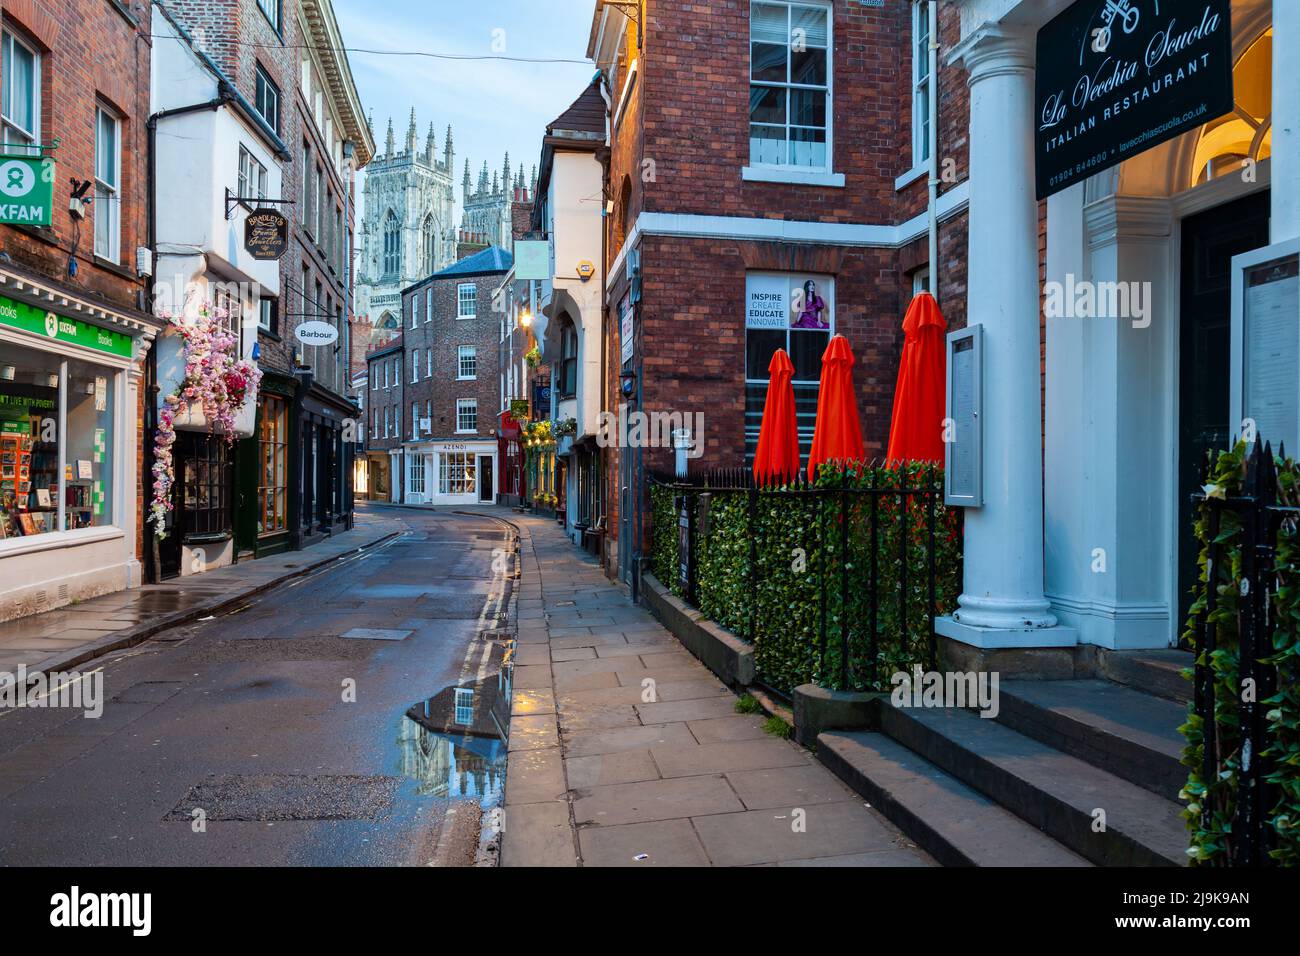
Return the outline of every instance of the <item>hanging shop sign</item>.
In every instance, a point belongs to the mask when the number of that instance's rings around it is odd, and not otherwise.
[[[53,186],[55,179],[55,161],[49,157],[0,156],[0,223],[48,226],[52,224]]]
[[[134,352],[131,336],[112,330],[103,328],[37,308],[28,304],[0,296],[0,324],[6,325],[62,342],[73,344],[113,355],[130,358]]]
[[[1035,138],[1037,196],[1039,200],[1234,110],[1230,0],[1199,0],[1175,3],[1170,0],[1079,0],[1040,30],[1037,39]]]
[[[248,215],[244,225],[245,232],[244,247],[256,260],[277,260],[282,257],[288,246],[289,223],[287,218],[277,210],[266,208],[256,208]]]
[[[308,321],[297,326],[295,330],[295,338],[304,345],[319,346],[331,345],[338,340],[338,330],[331,324],[321,321]]]

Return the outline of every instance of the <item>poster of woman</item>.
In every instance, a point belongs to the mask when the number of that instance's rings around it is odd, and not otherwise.
[[[831,327],[826,302],[818,293],[815,280],[809,279],[800,287],[792,289],[791,298],[791,328],[826,330]]]

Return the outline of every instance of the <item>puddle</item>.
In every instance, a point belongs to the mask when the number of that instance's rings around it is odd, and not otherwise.
[[[511,669],[507,647],[502,643],[486,643],[483,662],[474,678],[446,688],[437,694],[408,708],[401,724],[398,739],[401,773],[414,783],[416,795],[456,800],[475,799],[484,810],[502,803],[507,759]]]

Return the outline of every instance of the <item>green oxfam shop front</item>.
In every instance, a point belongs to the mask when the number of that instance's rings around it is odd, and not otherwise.
[[[99,304],[72,299],[65,291],[43,288],[39,283],[0,272],[0,621],[14,618],[140,584],[139,526],[142,482],[137,465],[142,360],[157,330],[157,323],[146,315],[107,309]]]

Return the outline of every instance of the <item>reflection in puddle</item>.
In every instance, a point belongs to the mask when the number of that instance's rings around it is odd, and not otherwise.
[[[511,663],[504,644],[488,644],[480,674],[491,671],[481,678],[443,689],[440,693],[411,707],[402,720],[398,738],[402,774],[415,781],[417,795],[454,799],[476,799],[484,810],[501,802],[507,758]]]

